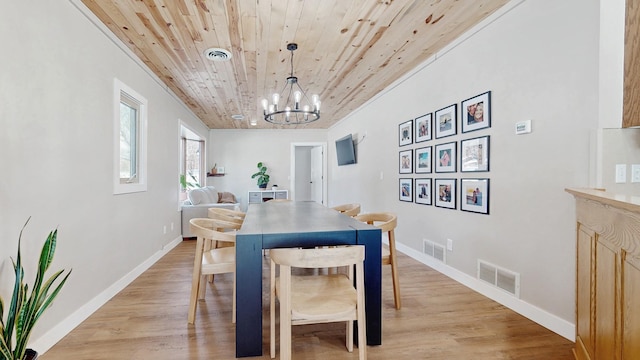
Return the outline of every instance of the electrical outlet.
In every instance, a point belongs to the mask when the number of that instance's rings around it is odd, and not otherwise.
[[[447,239],[447,250],[449,251],[453,251],[453,240],[451,239]]]
[[[627,168],[626,164],[616,164],[615,181],[617,183],[626,183],[626,168]]]

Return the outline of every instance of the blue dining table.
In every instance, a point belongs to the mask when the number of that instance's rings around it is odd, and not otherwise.
[[[368,345],[381,345],[382,337],[381,249],[381,232],[379,228],[363,223],[315,202],[268,202],[249,205],[242,227],[236,234],[236,285],[237,289],[236,324],[236,357],[262,356],[262,318],[262,289],[263,249],[358,244],[365,246],[365,307]]]

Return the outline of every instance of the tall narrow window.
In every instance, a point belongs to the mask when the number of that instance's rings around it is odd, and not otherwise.
[[[204,167],[204,141],[200,140],[184,139],[185,143],[185,169],[188,177],[197,182],[197,185],[204,186],[206,182],[204,178],[204,171],[202,171]]]
[[[206,186],[206,139],[197,134],[180,121],[180,176],[182,185],[179,188],[179,200],[186,200],[188,191],[194,188]]]
[[[116,79],[114,83],[115,112],[114,133],[114,160],[114,194],[146,191],[146,139],[147,117],[147,100],[121,82]]]

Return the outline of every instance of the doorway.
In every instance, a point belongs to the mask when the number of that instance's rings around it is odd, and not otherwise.
[[[290,198],[295,201],[313,201],[322,204],[327,204],[327,179],[326,175],[327,169],[327,159],[326,143],[291,143],[291,190]]]

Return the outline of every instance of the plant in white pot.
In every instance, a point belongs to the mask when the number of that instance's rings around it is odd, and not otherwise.
[[[59,277],[64,274],[64,269],[56,272],[45,281],[44,276],[53,260],[57,239],[57,229],[50,232],[42,248],[38,264],[38,268],[35,281],[32,287],[24,282],[24,272],[20,248],[22,233],[29,222],[29,218],[21,230],[18,242],[17,258],[12,260],[15,276],[15,281],[11,301],[8,305],[6,319],[4,314],[6,305],[0,296],[0,360],[24,360],[37,358],[37,352],[27,347],[31,331],[42,314],[51,304],[62,288],[71,273],[71,270],[54,286]]]

